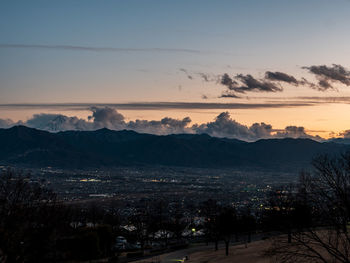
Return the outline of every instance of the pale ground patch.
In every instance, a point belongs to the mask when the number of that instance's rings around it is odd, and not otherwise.
[[[272,257],[265,256],[265,251],[271,247],[271,240],[263,240],[261,241],[257,241],[247,244],[246,248],[244,244],[230,246],[228,256],[225,255],[225,249],[222,242],[220,244],[218,252],[214,250],[214,244],[210,244],[209,246],[202,245],[186,249],[164,254],[151,258],[135,261],[135,263],[152,263],[156,262],[167,263],[182,262],[187,263],[230,263],[234,262],[245,263],[273,263],[278,262]],[[186,255],[189,257],[189,260],[183,261],[180,259],[184,259]]]
[[[233,262],[246,263],[271,263],[275,262],[274,258],[265,256],[264,253],[270,246],[271,242],[267,240],[263,241],[258,241],[249,243],[247,249],[244,244],[240,245],[232,246],[229,249],[229,254],[227,257],[225,254],[225,249],[221,248],[217,251],[208,248],[208,250],[193,253],[189,257],[188,263],[229,263]]]

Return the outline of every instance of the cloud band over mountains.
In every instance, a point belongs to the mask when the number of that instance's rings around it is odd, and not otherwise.
[[[259,139],[292,137],[290,138],[309,138],[319,140],[323,139],[321,137],[308,134],[304,127],[293,126],[289,126],[284,129],[274,129],[270,124],[262,123],[255,123],[250,126],[243,125],[231,118],[228,112],[221,112],[213,121],[201,124],[191,124],[192,120],[188,117],[181,119],[177,119],[166,117],[160,120],[144,120],[126,121],[124,116],[112,107],[93,107],[90,109],[91,113],[87,120],[75,116],[71,117],[60,114],[36,114],[26,121],[14,122],[8,119],[0,119],[0,128],[8,128],[17,125],[24,125],[30,127],[54,132],[70,130],[95,130],[105,128],[116,130],[133,130],[137,132],[161,135],[185,133],[196,134],[208,134],[215,137],[221,137],[234,138],[247,141],[254,141]]]

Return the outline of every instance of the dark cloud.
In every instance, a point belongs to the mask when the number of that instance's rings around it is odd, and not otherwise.
[[[124,120],[124,116],[116,111],[114,108],[108,107],[101,108],[99,107],[91,107],[92,115],[88,117],[90,121],[92,119],[96,128],[106,128],[117,129],[122,128],[125,124]]]
[[[239,74],[234,78],[240,81],[243,85],[239,86],[240,85],[236,85],[230,89],[241,93],[250,92],[279,92],[283,90],[283,88],[271,82],[260,80],[255,79],[252,75],[248,74],[247,75],[241,74]]]
[[[287,73],[279,72],[274,72],[269,71],[265,72],[265,79],[267,79],[273,81],[279,81],[288,83],[296,85],[300,84],[299,83],[297,79],[291,75],[285,74]]]
[[[324,78],[328,80],[338,81],[348,86],[350,86],[350,71],[349,71],[341,65],[334,64],[330,67],[323,65],[317,66],[303,67],[304,69],[308,69],[310,73],[312,73],[316,75]]]
[[[247,75],[241,74],[236,75],[233,80],[230,76],[226,73],[222,75],[220,83],[225,86],[228,90],[219,97],[225,98],[230,97],[236,97],[232,92],[244,93],[249,92],[279,92],[283,90],[283,88],[276,84],[269,81],[255,79],[252,75],[248,74]]]
[[[238,85],[238,82],[237,82],[230,77],[227,73],[224,73],[221,78],[221,79],[220,83],[225,86],[230,90],[234,90],[232,89]]]
[[[320,65],[315,65],[308,67],[303,67],[303,69],[307,69],[310,73],[315,75],[318,80],[318,84],[320,88],[321,89],[318,90],[323,91],[331,89],[335,89],[332,83],[334,83],[338,82],[343,84],[347,86],[350,86],[350,71],[341,65],[333,64],[332,66]]]
[[[303,86],[307,86],[313,89],[321,91],[323,91],[319,89],[319,86],[318,86],[314,83],[311,82],[306,79],[307,78],[302,77],[300,81],[299,80],[299,84]]]
[[[208,96],[204,94],[200,97],[203,99],[208,99]]]
[[[220,98],[241,98],[238,96],[234,93],[230,91],[225,91],[227,92],[223,92],[219,97]]]
[[[334,87],[325,79],[321,79],[318,81],[318,85],[317,89],[320,91],[325,91],[330,89],[334,89]]]
[[[340,65],[333,64],[332,66],[323,65],[319,66],[301,67],[304,69],[308,70],[308,72],[316,76],[317,80],[317,84],[312,82],[303,77],[299,80],[292,75],[278,71],[273,72],[271,71],[266,71],[263,79],[258,79],[249,74],[238,74],[232,78],[226,73],[223,74],[219,83],[225,86],[227,89],[220,98],[235,97],[233,93],[227,91],[232,91],[240,93],[255,92],[279,92],[283,91],[282,82],[296,86],[305,86],[322,92],[330,90],[338,90],[332,85],[337,82],[338,82],[350,87],[350,71]]]

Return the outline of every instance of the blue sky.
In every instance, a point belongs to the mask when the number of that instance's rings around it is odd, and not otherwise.
[[[13,103],[109,103],[132,102],[182,101],[233,103],[235,99],[219,98],[224,88],[216,82],[204,83],[197,73],[219,76],[225,72],[232,75],[243,73],[261,77],[267,70],[287,72],[297,76],[303,75],[302,66],[339,64],[349,69],[350,48],[350,0],[293,0],[247,0],[237,1],[219,0],[215,1],[201,0],[163,0],[93,1],[89,0],[73,1],[29,1],[3,0],[0,5],[0,93],[0,104]],[[350,95],[345,87],[339,87],[337,92],[322,93],[306,88],[299,89],[287,86],[281,94],[251,93],[238,101],[245,103],[262,96],[290,98],[305,96],[346,96]],[[241,117],[242,122],[251,123],[256,113],[248,113],[249,117]],[[213,117],[215,113],[197,119],[205,120]],[[181,69],[185,69],[194,79],[190,79]],[[15,115],[5,112],[3,117],[12,117]],[[98,48],[98,50],[85,50],[81,48]],[[274,123],[274,116],[268,113],[270,119]],[[280,123],[276,116],[275,123]],[[204,101],[203,94],[208,98]]]

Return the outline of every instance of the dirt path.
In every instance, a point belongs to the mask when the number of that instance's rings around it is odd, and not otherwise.
[[[229,256],[225,256],[225,249],[221,247],[218,251],[210,250],[195,252],[191,254],[189,260],[185,262],[192,263],[231,263],[235,262],[244,263],[271,263],[275,262],[273,258],[268,257],[264,255],[265,250],[270,247],[270,241],[264,240],[266,241],[258,241],[250,243],[247,248],[243,245],[239,245],[231,246],[229,252]]]
[[[268,257],[264,255],[265,250],[269,248],[270,244],[271,244],[269,240],[262,241],[256,241],[248,244],[247,249],[244,244],[240,245],[232,245],[229,250],[229,256],[225,256],[225,250],[223,245],[220,245],[218,251],[215,251],[213,245],[208,246],[202,245],[182,250],[180,250],[158,256],[152,259],[151,258],[137,261],[134,263],[144,263],[157,262],[166,263],[183,262],[181,260],[188,256],[189,260],[183,261],[186,263],[233,263],[237,262],[242,263],[273,263],[276,261],[272,258]]]

